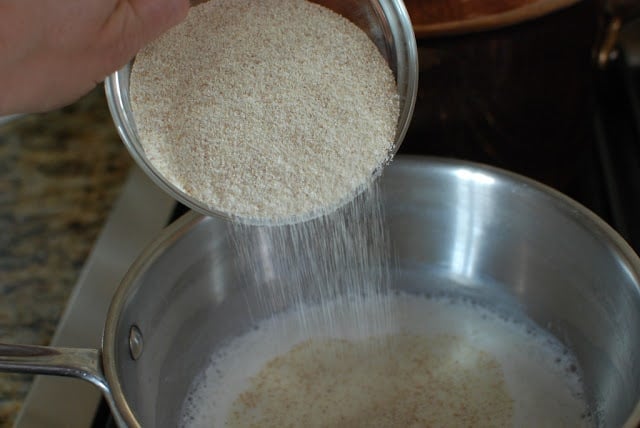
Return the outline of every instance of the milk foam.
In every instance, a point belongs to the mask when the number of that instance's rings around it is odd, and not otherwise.
[[[287,312],[260,323],[256,329],[236,339],[213,357],[203,376],[194,384],[183,409],[182,427],[228,427],[232,409],[243,409],[233,402],[250,388],[256,388],[251,378],[265,374],[264,367],[268,362],[275,371],[284,359],[300,362],[306,352],[315,358],[330,346],[349,346],[366,342],[385,347],[384,343],[406,344],[411,350],[419,349],[435,361],[456,361],[458,365],[447,366],[452,385],[479,386],[490,383],[498,388],[492,405],[504,409],[513,426],[592,426],[591,421],[584,417],[587,411],[576,360],[557,340],[542,330],[520,323],[508,321],[494,313],[471,303],[443,298],[421,298],[405,295],[366,299],[358,304],[357,317],[349,301],[335,302],[329,309],[326,305]],[[469,363],[488,371],[480,373],[468,371],[461,380],[460,368]],[[360,323],[369,321],[378,331],[358,328],[355,319]],[[391,313],[383,323],[379,322],[381,306]],[[401,364],[409,363],[409,356],[395,355],[393,359]],[[360,348],[340,348],[340,352],[362,352]],[[262,383],[279,379],[277,375],[259,379]],[[325,322],[327,310],[332,313],[330,326]],[[350,372],[355,376],[364,376],[351,369],[342,379],[347,379]],[[341,345],[333,339],[343,339],[349,342]],[[452,355],[440,355],[446,347]],[[445,401],[456,399],[455,395],[445,396]],[[469,394],[484,399],[487,394]],[[438,345],[439,354],[431,352]],[[440,421],[450,426],[453,421]],[[306,323],[299,321],[303,313]],[[305,426],[314,426],[308,420]],[[495,409],[488,411],[495,415]]]

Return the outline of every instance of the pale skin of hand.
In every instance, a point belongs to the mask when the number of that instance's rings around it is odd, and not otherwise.
[[[42,112],[69,104],[88,92],[108,75],[128,62],[142,47],[185,18],[190,5],[188,0],[0,0],[0,116],[18,113]]]

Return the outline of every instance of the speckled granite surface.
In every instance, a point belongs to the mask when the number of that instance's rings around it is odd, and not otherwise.
[[[131,160],[118,136],[109,114],[102,87],[98,87],[83,99],[65,109],[45,114],[27,116],[0,126],[0,342],[48,345],[79,273],[124,182]],[[30,385],[31,376],[0,374],[0,427],[11,426]]]

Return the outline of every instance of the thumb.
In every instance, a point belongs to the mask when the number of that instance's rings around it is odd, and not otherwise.
[[[139,50],[176,24],[180,23],[187,15],[190,5],[189,0],[119,0],[115,6],[111,15],[101,30],[102,48],[102,64],[98,67],[101,71],[102,77],[118,69],[131,60]]]
[[[186,16],[190,5],[189,0],[129,0],[131,6],[131,10],[136,16],[142,32],[140,41],[144,44],[148,43],[173,26],[181,22]]]

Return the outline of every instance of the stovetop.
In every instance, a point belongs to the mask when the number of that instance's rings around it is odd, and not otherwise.
[[[592,105],[593,118],[587,124],[590,128],[588,141],[584,143],[582,157],[588,160],[581,164],[574,179],[559,185],[548,183],[588,207],[615,228],[631,245],[636,251],[640,252],[640,201],[640,68],[629,66],[622,55],[605,70],[595,75],[595,87]],[[98,314],[105,313],[112,292],[137,251],[158,233],[162,227],[185,211],[184,207],[179,206],[160,191],[138,171],[134,171],[90,258],[72,299],[79,302],[92,301],[92,311]],[[114,426],[107,407],[96,391],[87,392],[91,387],[78,387],[82,382],[38,377],[19,418],[18,426],[26,428],[45,426],[109,427]],[[52,345],[98,347],[102,324],[100,316],[93,316],[88,331],[76,334],[74,339],[65,338],[64,331],[74,331],[74,326],[85,322],[75,305],[69,304]],[[457,157],[475,161],[487,161],[462,154],[444,151],[434,153],[423,141],[419,131],[413,126],[398,153]],[[110,252],[118,254],[117,241],[127,241],[128,248],[115,265],[112,260],[108,266],[108,275],[104,279],[104,254],[100,254],[101,241],[107,241]],[[81,403],[88,408],[81,417],[73,420],[72,409]],[[95,280],[105,285],[99,296],[87,294],[86,290],[96,286]],[[130,224],[147,224],[143,231],[120,225],[123,221]],[[140,193],[149,196],[139,201]],[[91,285],[83,290],[82,285],[87,283]]]

